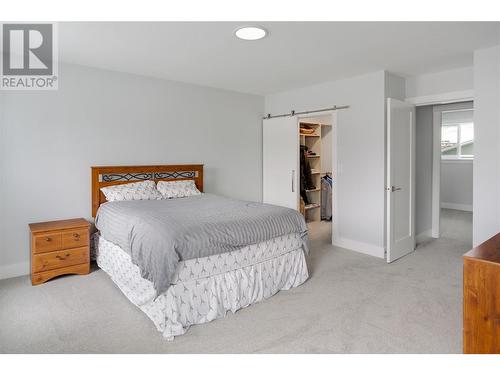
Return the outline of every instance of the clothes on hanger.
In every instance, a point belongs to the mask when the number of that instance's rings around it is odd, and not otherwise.
[[[301,145],[300,148],[300,193],[306,204],[310,204],[307,198],[306,190],[311,190],[316,189],[312,177],[310,164],[306,157],[306,153],[308,150],[306,146]]]
[[[304,178],[304,186],[306,190],[315,189],[316,187],[313,181],[310,164],[306,157],[310,152],[306,146],[300,145],[301,151],[301,158],[300,162],[301,174]]]
[[[332,189],[333,181],[332,177],[327,174],[321,178],[321,219],[324,220],[328,220],[328,221],[332,220]]]

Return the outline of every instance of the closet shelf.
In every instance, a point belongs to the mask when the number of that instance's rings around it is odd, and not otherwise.
[[[309,204],[304,206],[305,210],[313,209],[321,207],[320,206],[320,204]]]
[[[308,204],[304,205],[304,202],[301,202],[301,211],[304,215],[306,222],[321,221],[321,213],[323,194],[322,195],[321,177],[324,167],[321,162],[322,160],[322,151],[323,143],[322,124],[317,122],[318,118],[312,117],[308,121],[300,122],[299,136],[299,144],[306,147],[307,151],[313,153],[312,155],[300,154],[301,168],[303,163],[308,164],[303,171],[305,175],[307,169],[311,169],[308,178],[312,177],[312,181],[309,181],[306,186],[312,189],[302,190],[302,195],[307,194],[304,198]],[[298,152],[304,152],[303,147]],[[326,170],[331,170],[328,166]]]
[[[315,192],[320,191],[320,188],[316,188],[314,189],[307,189],[304,191],[309,192]]]

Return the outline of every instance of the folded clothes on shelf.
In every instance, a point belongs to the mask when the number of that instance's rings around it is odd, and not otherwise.
[[[310,127],[309,125],[300,123],[300,134],[306,135],[310,135],[315,133],[315,129]]]
[[[300,130],[300,134],[307,135],[309,135],[314,134],[315,130],[316,129],[310,129],[302,128],[301,126]]]

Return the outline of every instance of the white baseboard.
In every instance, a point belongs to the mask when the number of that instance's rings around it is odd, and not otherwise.
[[[471,212],[473,211],[473,206],[471,205],[463,204],[451,203],[441,202],[441,208],[452,209]]]
[[[0,268],[0,280],[2,279],[6,279],[20,276],[29,275],[30,273],[30,263],[28,262],[19,262],[21,263],[17,263],[5,265],[1,265]]]
[[[431,229],[429,229],[416,235],[415,238],[416,243],[420,243],[430,238],[433,238]]]
[[[385,255],[385,251],[384,247],[382,247],[342,237],[338,237],[333,239],[332,243],[334,247],[335,246],[350,250],[380,258],[384,259]]]

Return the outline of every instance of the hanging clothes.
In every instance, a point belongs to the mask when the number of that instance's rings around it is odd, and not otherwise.
[[[305,190],[312,190],[316,188],[313,182],[310,165],[306,157],[306,154],[308,150],[306,146],[301,145],[300,148],[300,195],[304,200],[305,204],[310,204]]]
[[[328,220],[328,221],[332,220],[332,189],[333,181],[331,177],[327,175],[321,178],[321,220]]]
[[[311,169],[309,161],[306,156],[308,149],[306,146],[301,145],[300,148],[301,151],[300,156],[300,162],[301,188],[304,187],[304,189],[311,190],[316,189],[312,178]]]

